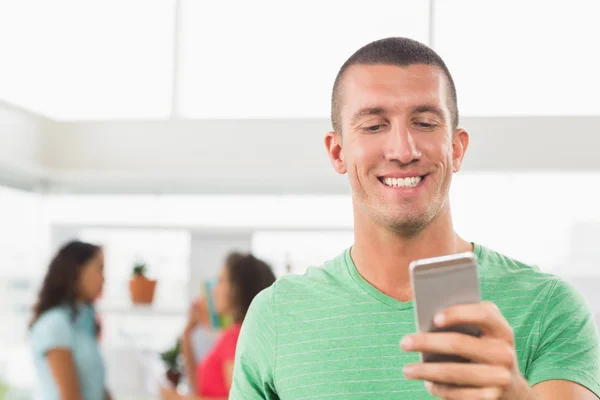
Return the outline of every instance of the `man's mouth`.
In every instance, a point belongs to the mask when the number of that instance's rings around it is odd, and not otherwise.
[[[415,187],[419,185],[427,175],[421,176],[415,176],[394,178],[392,177],[380,177],[379,180],[386,186],[400,188],[404,187],[409,188]]]

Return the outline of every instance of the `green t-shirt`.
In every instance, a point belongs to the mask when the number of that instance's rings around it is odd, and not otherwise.
[[[246,316],[237,346],[232,388],[229,399],[236,400],[275,399],[287,400],[296,399],[431,399],[422,382],[406,380],[401,370],[405,364],[419,361],[419,354],[401,351],[399,342],[403,336],[416,332],[412,302],[400,302],[381,293],[362,278],[347,251],[319,268],[311,268],[302,276],[291,275],[281,278],[272,286],[258,295]],[[520,371],[531,385],[548,380],[558,379],[574,381],[600,395],[600,358],[598,334],[590,310],[576,290],[560,279],[475,244],[474,251],[479,262],[482,297],[497,304],[514,331]]]

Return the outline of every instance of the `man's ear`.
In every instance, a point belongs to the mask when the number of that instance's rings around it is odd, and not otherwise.
[[[332,165],[335,171],[340,174],[345,174],[347,171],[344,161],[344,155],[343,150],[341,133],[330,131],[325,136],[325,145]]]
[[[469,144],[469,135],[467,131],[461,128],[457,128],[453,134],[452,141],[452,146],[453,168],[453,172],[457,172],[460,171],[463,161],[466,152]]]

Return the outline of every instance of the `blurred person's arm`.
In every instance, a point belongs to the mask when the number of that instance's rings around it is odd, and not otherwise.
[[[105,389],[105,400],[113,400],[112,396],[108,389]]]
[[[194,394],[186,396],[178,394],[175,389],[171,389],[163,388],[161,391],[161,396],[163,400],[227,400],[227,397],[212,397],[198,396],[195,385],[189,384],[190,392]],[[194,382],[196,378],[196,364],[193,362],[188,362],[188,360],[193,360],[194,352],[191,343],[191,331],[190,333],[187,328],[182,341],[182,347],[186,361],[186,371],[189,370],[194,371]],[[234,364],[233,355],[231,355],[231,360],[224,360],[223,371],[223,375],[227,386],[230,387],[232,382]],[[223,342],[221,341],[217,346],[222,346]]]
[[[228,387],[231,388],[233,376],[234,364],[234,360],[229,361],[225,362],[224,369],[224,375],[225,381]]]
[[[55,348],[48,351],[46,355],[49,368],[57,387],[61,400],[83,400],[81,395],[76,368],[70,349],[60,348]]]
[[[73,356],[74,347],[73,324],[70,314],[60,309],[46,311],[32,326],[30,339],[34,354],[45,359],[61,400],[82,400],[82,396],[77,368]]]

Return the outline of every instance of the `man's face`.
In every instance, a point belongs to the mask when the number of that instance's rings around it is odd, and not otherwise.
[[[348,174],[357,211],[399,233],[410,234],[417,232],[431,221],[446,206],[452,174],[460,169],[464,153],[468,144],[468,134],[462,129],[453,130],[448,101],[447,79],[441,70],[436,67],[418,64],[406,67],[383,65],[355,65],[346,70],[340,86],[341,113],[340,118],[342,132],[326,134],[326,145],[333,165],[337,172]]]

